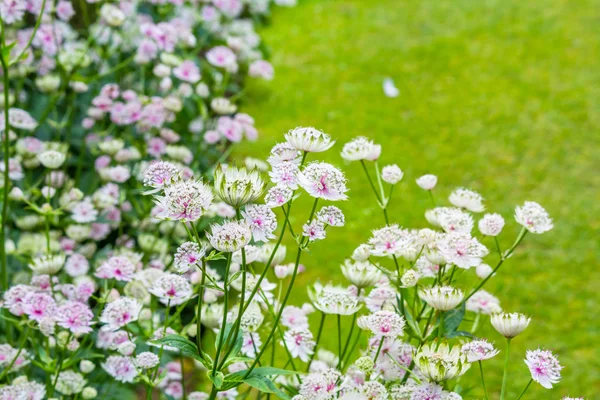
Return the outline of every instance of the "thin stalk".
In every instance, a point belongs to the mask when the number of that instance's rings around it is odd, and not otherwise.
[[[185,378],[184,361],[183,357],[180,357],[181,378],[182,392],[183,400],[185,400],[187,399],[185,386]]]
[[[326,315],[325,313],[321,312],[321,317],[319,326],[316,340],[314,350],[313,348],[313,353],[311,356],[308,364],[306,370],[308,372],[312,363],[317,352],[318,345],[319,345],[324,325],[324,323]]]
[[[346,340],[346,343],[342,352],[342,354],[339,360],[338,367],[339,370],[341,367],[342,361],[345,356],[349,346],[351,337],[354,329],[354,327],[356,324],[357,313],[355,313],[352,320],[350,330]]]
[[[202,307],[204,291],[204,287],[207,273],[206,272],[206,263],[203,259],[202,264],[202,276],[199,291],[197,306],[197,327],[196,340],[200,355],[203,353],[201,345],[201,327]]]
[[[214,360],[212,372],[213,377],[216,373],[224,338],[224,332],[226,327],[226,323],[228,306],[228,297],[229,293],[228,288],[228,282],[231,263],[232,253],[228,253],[227,260],[225,275],[224,280],[224,308],[222,321],[218,339],[218,343]]]
[[[341,330],[341,315],[339,314],[337,314],[337,327],[338,347],[338,356],[340,361],[337,363],[341,362],[342,356]]]
[[[533,381],[533,379],[530,379],[530,380],[523,391],[517,399],[518,400],[520,400],[528,389]]]
[[[22,351],[27,340],[28,340],[30,332],[30,328],[28,325],[27,328],[23,337],[20,344],[17,352],[11,361],[4,369],[4,370],[0,376],[0,381],[7,375],[18,358]]]
[[[382,337],[381,336],[379,345],[374,359],[374,364],[376,364],[378,358],[384,341],[384,337]]]
[[[2,222],[0,238],[1,278],[2,283],[1,290],[4,291],[8,290],[7,257],[5,245],[6,241],[6,232],[8,212],[9,188],[10,181],[9,178],[9,136],[10,129],[9,118],[10,109],[9,96],[9,70],[7,61],[0,55],[0,62],[2,66],[4,82],[3,90],[5,107],[4,118],[4,128],[3,146],[4,164],[3,179],[4,185],[2,211]]]
[[[438,330],[438,339],[441,343],[441,341],[443,337],[444,318],[444,313],[442,310],[440,313],[440,324]]]
[[[500,400],[504,400],[507,382],[508,368],[509,358],[510,346],[511,338],[507,338],[507,343],[505,359],[503,377],[501,389]]]
[[[274,322],[273,328],[271,330],[260,352],[251,366],[246,373],[244,377],[245,378],[249,375],[256,366],[262,356],[267,348],[269,343],[273,338],[275,332],[277,328],[282,315],[284,309],[286,305],[290,295],[297,275],[299,264],[302,252],[302,248],[298,248],[297,256],[295,262],[295,264],[291,280],[278,313]]]
[[[485,382],[483,371],[482,364],[481,360],[478,361],[480,372],[482,384],[484,391],[485,400],[489,400],[486,387]]]

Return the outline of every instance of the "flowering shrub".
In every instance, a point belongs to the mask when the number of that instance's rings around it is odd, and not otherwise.
[[[328,230],[345,226],[345,214],[331,203],[348,199],[347,178],[339,168],[312,158],[336,144],[330,136],[314,128],[296,128],[285,134],[285,142],[275,145],[266,161],[248,159],[245,167],[226,164],[233,143],[258,137],[251,116],[236,112],[246,76],[271,79],[274,71],[264,57],[253,23],[267,17],[269,0],[153,1],[102,3],[90,2],[4,0],[0,3],[3,87],[1,125],[3,135],[1,275],[0,399],[113,398],[128,387],[149,398],[234,399],[255,391],[283,399],[308,400],[334,399],[453,400],[462,398],[461,376],[476,363],[486,400],[492,392],[505,399],[511,368],[510,344],[532,321],[527,315],[503,312],[498,298],[482,289],[529,234],[540,234],[552,229],[552,219],[540,205],[530,201],[515,209],[515,221],[523,227],[510,249],[501,249],[496,239],[506,223],[500,214],[485,214],[476,221],[480,236],[474,235],[475,215],[485,211],[483,196],[466,188],[455,189],[446,206],[437,205],[434,192],[438,177],[426,174],[415,181],[431,198],[433,207],[424,216],[430,228],[408,229],[388,220],[392,194],[404,174],[396,164],[378,168],[381,146],[362,136],[346,144],[340,153],[344,159],[361,163],[387,223],[354,250],[340,268],[349,285],[316,282],[308,288],[309,303],[292,305],[291,298],[303,255],[315,241],[326,240]],[[524,355],[531,377],[519,400],[534,381],[546,389],[559,382],[562,367],[550,350],[534,349]],[[486,387],[482,362],[502,352],[506,360],[501,388]],[[477,328],[488,320],[507,341],[502,349],[476,335]],[[326,349],[321,342],[326,318],[337,320],[337,348]],[[293,204],[301,194],[314,200],[308,215],[301,214]],[[481,279],[473,289],[460,282],[471,270]],[[295,240],[290,259],[282,240],[287,234]],[[292,211],[302,216],[302,226],[293,226]],[[316,326],[308,322],[311,313],[318,314]],[[342,323],[350,327],[342,338]],[[202,375],[201,383],[189,378]]]

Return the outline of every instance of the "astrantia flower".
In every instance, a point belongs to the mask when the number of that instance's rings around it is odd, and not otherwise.
[[[38,400],[46,399],[46,385],[33,381],[18,381],[16,379],[12,385],[6,385],[0,388],[0,399],[4,399],[11,400],[15,399]]]
[[[515,212],[515,220],[524,227],[531,233],[540,234],[548,231],[553,228],[553,222],[549,215],[543,207],[536,202],[526,201],[524,205],[516,207]]]
[[[202,248],[198,243],[188,241],[179,246],[176,253],[174,257],[174,261],[173,265],[176,271],[180,273],[185,273],[191,268],[199,264],[204,256],[206,252],[206,247],[203,243]]]
[[[100,318],[100,322],[107,324],[101,329],[116,331],[129,323],[137,320],[143,305],[131,297],[121,297],[107,304],[104,309]]]
[[[470,233],[473,229],[474,223],[472,216],[466,212],[458,208],[448,207],[438,207],[434,209],[426,211],[425,216],[429,223],[442,228],[446,232]]]
[[[37,126],[37,122],[27,111],[17,108],[9,108],[9,126],[12,128],[21,129],[29,131],[33,131]],[[0,113],[0,131],[5,131],[5,112],[3,109]],[[20,3],[20,1],[15,1],[15,3]],[[2,5],[0,5],[0,10],[2,10]],[[9,4],[12,1],[8,1]],[[6,2],[2,3],[6,5]],[[24,7],[24,1],[23,4]]]
[[[436,286],[431,288],[422,288],[419,292],[419,296],[431,307],[437,310],[446,311],[453,309],[461,302],[464,296],[463,292],[461,290],[448,286]]]
[[[519,334],[526,329],[529,324],[531,319],[522,314],[516,313],[501,313],[492,315],[491,319],[491,323],[498,332],[507,338],[513,338]]]
[[[343,200],[347,199],[346,191],[348,190],[346,186],[346,179],[340,170],[329,164],[321,162],[312,162],[299,173],[298,178],[299,185],[309,193],[313,197],[332,201]]]
[[[64,162],[67,156],[63,153],[55,150],[47,150],[37,155],[38,159],[43,166],[50,169],[56,169],[60,167]]]
[[[529,369],[533,380],[539,383],[543,387],[547,389],[551,389],[553,384],[558,383],[561,377],[561,371],[563,367],[560,365],[558,360],[550,351],[538,349],[539,350],[527,350],[525,362]]]
[[[437,182],[437,176],[431,174],[427,174],[420,177],[416,180],[417,185],[423,189],[426,190],[431,190],[436,186]]]
[[[414,357],[415,364],[423,375],[427,378],[435,382],[439,382],[453,379],[464,374],[469,369],[470,365],[467,360],[467,357],[463,354],[458,346],[450,347],[446,342],[439,344],[425,345],[421,347]]]
[[[271,208],[275,208],[283,205],[290,201],[294,192],[288,187],[275,186],[268,190],[267,194],[265,196],[265,202],[267,206]]]
[[[128,257],[122,256],[113,256],[96,269],[95,276],[102,279],[115,279],[119,281],[131,281],[133,278],[136,271],[136,266]]]
[[[284,341],[293,358],[300,358],[301,361],[308,362],[311,356],[314,352],[315,342],[312,333],[307,329],[290,329],[284,333]]]
[[[35,274],[42,274],[53,275],[57,273],[61,270],[65,263],[66,258],[65,254],[61,254],[52,255],[52,254],[40,256],[33,259],[29,266]]]
[[[451,193],[449,197],[450,203],[457,207],[466,209],[472,212],[482,212],[485,210],[485,206],[483,204],[483,197],[478,193],[468,189],[462,188],[458,188]]]
[[[87,381],[82,374],[76,372],[71,370],[61,371],[58,376],[56,383],[56,390],[64,395],[68,396],[76,394],[81,392],[86,385]]]
[[[133,382],[136,377],[137,377],[138,373],[134,363],[131,357],[119,356],[113,356],[108,357],[104,363],[102,364],[102,368],[111,376],[116,380],[120,382],[129,383]]]
[[[53,318],[56,311],[56,302],[51,295],[41,292],[29,292],[23,300],[23,312],[31,319],[39,322],[48,317],[52,317]]]
[[[486,360],[492,358],[500,352],[493,345],[485,340],[474,340],[463,345],[461,349],[462,353],[466,355],[468,362],[472,363],[478,361]]]
[[[332,147],[335,143],[329,135],[313,127],[298,127],[291,130],[284,135],[287,142],[293,147],[298,150],[308,152],[322,152],[327,150]]]
[[[272,182],[277,185],[287,187],[294,190],[298,188],[297,176],[299,169],[299,165],[295,163],[291,162],[280,162],[282,163],[275,164],[269,174]]]
[[[188,280],[181,276],[173,274],[165,274],[159,278],[149,290],[149,292],[158,297],[161,302],[168,305],[173,306],[181,304],[188,300],[193,295],[193,291],[191,285]]]
[[[497,236],[502,230],[504,226],[505,222],[502,216],[498,214],[494,213],[495,214],[486,214],[483,218],[479,220],[478,225],[479,230],[483,235],[490,236]]]
[[[73,220],[81,224],[95,221],[98,215],[98,211],[94,207],[94,206],[89,198],[75,204],[71,210]]]
[[[135,360],[135,364],[138,368],[143,369],[150,369],[156,367],[160,361],[157,355],[151,352],[147,351],[141,353],[136,356]]]
[[[449,233],[438,243],[439,251],[448,264],[453,264],[460,268],[467,269],[478,266],[482,260],[489,252],[487,248],[469,234],[461,233]]]
[[[361,136],[353,139],[344,145],[341,154],[342,158],[349,161],[368,160],[373,161],[379,158],[381,151],[381,145],[376,145],[373,141]]]
[[[338,207],[332,206],[326,206],[321,209],[316,215],[317,220],[325,224],[330,226],[339,227],[344,226],[345,222],[345,218],[343,213]]]
[[[301,308],[294,306],[286,306],[282,312],[281,323],[284,326],[289,328],[304,329],[308,329],[309,327],[307,313]]]
[[[309,375],[305,376],[300,387],[299,392],[306,400],[326,400],[333,399],[339,390],[337,385],[338,381],[341,377],[341,373],[334,369],[328,369],[327,371],[311,373]]]
[[[424,382],[414,387],[413,387],[408,398],[410,400],[444,400],[443,395],[443,387],[434,383]]]
[[[209,63],[214,66],[222,68],[226,68],[230,67],[236,63],[237,58],[234,52],[229,48],[225,46],[216,46],[208,51],[206,54],[206,58]]]
[[[404,332],[403,331],[405,325],[405,321],[403,317],[393,312],[385,310],[380,310],[370,315],[361,317],[361,324],[368,329],[375,335],[386,337],[393,337],[402,336]]]
[[[179,168],[170,162],[161,161],[157,161],[152,163],[145,169],[143,182],[145,186],[149,186],[154,189],[145,193],[149,193],[148,194],[157,192],[165,187],[174,183],[180,179],[180,173]]]
[[[466,305],[466,310],[489,315],[492,314],[500,313],[502,310],[500,305],[500,301],[494,296],[486,291],[482,289],[475,293],[467,300]]]
[[[156,196],[156,204],[161,210],[157,215],[158,218],[170,220],[189,221],[196,221],[207,211],[211,204],[213,197],[212,191],[210,187],[199,180],[190,179],[190,180],[177,182],[164,188],[164,196]]]
[[[390,256],[398,254],[407,249],[411,244],[411,238],[405,231],[396,224],[388,226],[373,231],[368,243],[371,247],[371,255],[382,257],[383,256]]]
[[[413,287],[417,285],[419,278],[420,280],[420,276],[419,272],[413,269],[407,269],[403,274],[401,278],[401,283],[403,287]]]
[[[266,185],[260,176],[260,172],[255,170],[249,171],[244,168],[238,168],[234,166],[223,167],[219,165],[215,168],[214,175],[214,185],[216,193],[221,200],[233,207],[238,208],[243,205],[255,201],[260,197],[264,190]]]
[[[345,260],[345,261],[341,268],[343,274],[351,283],[359,288],[363,288],[373,286],[382,278],[382,274],[380,270],[369,262],[367,261],[359,261]]]
[[[380,285],[371,290],[365,301],[366,305],[370,312],[375,312],[379,310],[392,307],[397,304],[396,299],[397,294],[395,290],[388,285]]]
[[[393,165],[388,165],[382,168],[381,177],[384,182],[394,185],[403,179],[403,171],[395,164],[391,164]]]
[[[355,313],[361,308],[358,297],[347,289],[342,287],[328,285],[324,287],[318,283],[311,288],[309,288],[309,296],[315,307],[319,310],[327,314],[347,315],[351,315]]]
[[[299,165],[301,160],[299,150],[287,142],[275,144],[271,150],[270,155],[267,159],[267,162],[273,166],[283,163],[289,163]]]
[[[215,224],[211,225],[211,232],[206,234],[209,241],[214,248],[223,252],[235,252],[248,244],[252,237],[252,233],[250,227],[246,221],[227,221],[220,225]]]
[[[312,242],[317,240],[321,240],[325,239],[326,235],[325,226],[323,223],[315,219],[303,225],[302,229],[303,229],[302,235],[308,238],[309,242]]]
[[[8,344],[0,344],[0,367],[4,369],[8,367],[12,363],[10,370],[12,372],[14,372],[29,364],[31,356],[27,350],[23,349],[19,350],[14,348]]]
[[[254,241],[267,242],[275,237],[272,232],[277,228],[277,221],[275,213],[266,205],[259,205],[251,204],[246,206],[244,211],[241,213],[250,226]]]
[[[68,301],[56,309],[54,317],[56,321],[57,325],[69,330],[75,334],[88,333],[92,331],[91,322],[94,316],[88,305],[85,304],[78,301]]]

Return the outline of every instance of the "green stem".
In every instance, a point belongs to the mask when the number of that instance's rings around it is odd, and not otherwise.
[[[376,363],[380,353],[381,349],[383,345],[384,339],[383,335],[381,338],[380,336],[380,342],[374,359],[374,363]]]
[[[197,306],[197,337],[196,335],[197,346],[199,350],[200,355],[202,355],[201,336],[201,327],[202,307],[204,291],[204,287],[207,273],[206,270],[206,263],[203,259],[202,264],[202,276],[199,291]]]
[[[341,361],[342,357],[342,353],[341,330],[341,315],[339,314],[337,314],[337,326],[338,346],[338,359],[339,357],[338,366]]]
[[[520,400],[526,392],[530,386],[533,381],[533,379],[530,379],[530,380],[523,391],[517,399],[518,400]]]
[[[224,308],[221,326],[219,332],[218,343],[214,360],[212,372],[212,375],[215,376],[219,362],[220,355],[224,339],[224,332],[226,327],[226,323],[228,310],[228,300],[229,290],[228,292],[229,281],[228,283],[232,256],[232,253],[229,253],[227,257],[227,261],[225,274],[223,283],[224,287]]]
[[[345,356],[349,346],[351,337],[355,326],[356,324],[357,313],[355,313],[352,320],[350,330],[346,340],[346,343],[342,352],[342,354],[339,360],[338,367],[338,369],[340,369],[342,364],[342,361]]]
[[[4,291],[8,290],[8,284],[6,244],[6,232],[8,212],[9,188],[10,184],[9,177],[9,134],[10,130],[9,117],[10,110],[9,95],[9,74],[8,63],[0,53],[0,62],[2,66],[4,82],[3,84],[4,102],[4,125],[5,125],[3,141],[4,165],[3,177],[4,185],[2,211],[2,222],[0,238],[1,278],[2,285],[0,290]]]
[[[507,382],[508,368],[509,358],[510,346],[511,338],[507,338],[507,343],[505,359],[503,376],[502,385],[501,389],[500,400],[504,400]]]
[[[26,342],[29,337],[30,332],[30,328],[31,327],[27,326],[25,333],[22,339],[17,352],[16,354],[11,361],[4,369],[4,370],[0,376],[0,382],[10,371],[10,370],[18,358],[22,351]]]
[[[478,361],[479,364],[480,374],[485,397],[485,400],[488,400],[488,396],[486,387],[484,377],[483,371],[482,364],[481,360]]]
[[[323,329],[325,319],[326,315],[325,313],[321,312],[321,317],[317,335],[315,346],[313,350],[313,353],[307,366],[306,371],[308,372],[312,363],[317,352],[318,345],[319,345]]]
[[[444,313],[442,310],[440,313],[440,324],[438,330],[438,340],[441,344],[441,341],[443,337],[444,318]]]

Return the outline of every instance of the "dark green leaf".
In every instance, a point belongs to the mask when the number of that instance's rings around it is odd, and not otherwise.
[[[460,308],[451,310],[444,313],[444,332],[447,337],[451,333],[457,330],[463,320],[465,313],[465,303],[463,302]]]
[[[170,334],[162,338],[152,342],[156,344],[177,348],[180,351],[182,355],[190,357],[195,359],[201,362],[206,366],[206,360],[201,357],[198,350],[196,344],[187,339],[182,336],[173,334]]]
[[[454,331],[447,334],[446,335],[447,338],[466,337],[473,338],[476,337],[470,333],[471,332],[461,331]]]
[[[257,389],[262,392],[276,394],[278,398],[286,400],[291,398],[287,394],[283,392],[269,379],[263,376],[249,376],[248,378],[244,379],[244,383]]]

